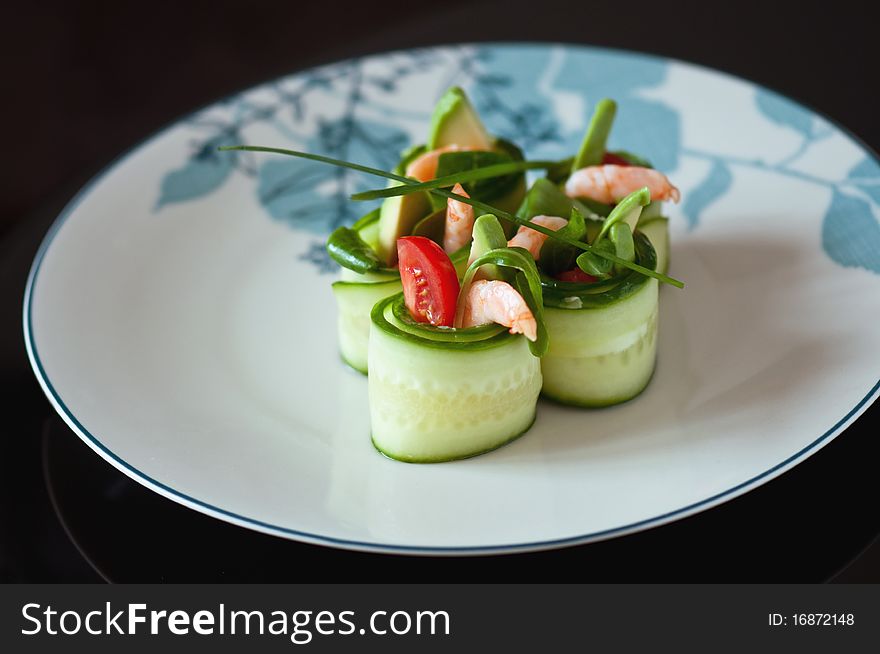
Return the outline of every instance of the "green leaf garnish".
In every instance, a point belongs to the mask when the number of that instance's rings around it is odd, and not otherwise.
[[[443,153],[439,158],[435,177],[440,178],[515,161],[508,153],[495,151],[460,151]],[[516,187],[523,183],[522,172],[503,175],[498,175],[480,180],[472,180],[462,183],[467,194],[473,197],[478,197],[485,201],[490,203],[512,191]],[[447,203],[438,197],[436,201],[445,207]]]
[[[572,156],[559,161],[546,169],[546,178],[555,184],[560,184],[564,183],[571,173],[572,166],[575,158]]]
[[[400,182],[405,185],[412,186],[419,183],[404,176],[346,161],[324,156],[294,150],[270,147],[238,145],[239,146],[219,146],[220,151],[242,151],[261,152],[287,155],[337,166]],[[483,202],[462,196],[440,188],[430,189],[430,193],[457,200],[475,207],[484,213],[492,213],[522,226],[527,226],[552,238],[568,243],[588,253],[594,249],[588,244],[559,235],[555,231],[489,205]],[[684,283],[667,275],[634,263],[625,261],[610,253],[600,252],[599,256],[627,268],[679,288],[684,288]]]
[[[584,205],[589,211],[599,216],[604,217],[608,217],[613,209],[613,205],[606,204],[598,202],[590,198],[578,198],[578,201]]]
[[[552,276],[572,268],[579,253],[578,249],[564,242],[548,238],[544,243],[540,251],[541,266],[545,273]],[[576,207],[572,207],[568,223],[556,232],[579,241],[583,239],[587,231],[584,217]]]
[[[518,161],[490,165],[463,171],[424,182],[414,182],[406,186],[398,186],[361,192],[352,195],[351,199],[357,201],[373,200],[453,186],[457,183],[465,184],[481,180],[489,179],[534,169],[545,169],[557,162],[550,161]],[[449,153],[453,154],[464,154],[462,153]]]
[[[632,229],[628,223],[622,221],[613,225],[609,230],[608,235],[615,248],[616,255],[620,258],[630,262],[635,260],[635,249]]]
[[[644,187],[624,197],[613,209],[603,223],[600,231],[592,243],[593,250],[577,257],[577,266],[588,274],[601,278],[607,278],[612,273],[612,261],[602,255],[613,254],[619,261],[614,262],[620,267],[625,267],[623,262],[630,264],[634,263],[635,253],[633,238],[633,230],[638,221],[642,208],[648,204],[651,198],[649,189]],[[611,240],[604,238],[607,234]]]
[[[499,217],[505,218],[519,225],[528,227],[545,234],[549,237],[565,242],[585,252],[590,252],[594,249],[584,242],[575,240],[559,234],[553,230],[528,220],[524,220],[515,215],[490,206],[485,203],[458,195],[442,189],[436,189],[431,192],[469,204],[482,211],[494,214]],[[628,262],[610,253],[599,251],[598,256],[621,266],[679,288],[684,288],[684,283],[670,276],[645,267],[633,262]]]
[[[568,216],[573,208],[577,208],[584,216],[587,210],[583,203],[565,195],[556,184],[546,178],[538,178],[526,194],[517,214],[521,219],[526,220],[538,215],[556,216],[563,217]]]
[[[611,227],[621,221],[627,222],[630,226],[631,230],[634,230],[643,207],[650,203],[651,199],[651,195],[647,186],[642,188],[629,194],[620,200],[605,220],[599,234],[593,242],[595,244],[603,239]]]
[[[588,274],[601,279],[609,277],[613,268],[613,261],[608,255],[615,253],[615,245],[608,240],[603,240],[593,244],[593,248],[590,252],[585,252],[579,255],[576,260],[577,266],[584,272]]]

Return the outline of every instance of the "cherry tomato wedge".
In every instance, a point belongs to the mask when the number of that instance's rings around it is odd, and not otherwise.
[[[437,244],[426,237],[416,236],[409,236],[397,239],[399,265],[406,307],[416,321],[429,323],[435,326],[452,327],[456,311],[456,306],[460,285],[455,268],[446,252]]]
[[[570,270],[562,272],[556,275],[556,279],[566,282],[585,283],[591,283],[597,281],[597,278],[586,273],[577,267]]]
[[[622,166],[630,166],[631,164],[625,159],[619,156],[609,152],[605,152],[602,162],[604,164],[610,164]]]

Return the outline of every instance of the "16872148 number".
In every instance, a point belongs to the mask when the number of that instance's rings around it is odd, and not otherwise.
[[[793,623],[798,626],[823,626],[850,625],[854,625],[854,614],[850,613],[796,613],[791,615]]]
[[[777,613],[771,613],[768,617],[769,626],[853,626],[855,621],[853,613],[794,613],[788,616]]]

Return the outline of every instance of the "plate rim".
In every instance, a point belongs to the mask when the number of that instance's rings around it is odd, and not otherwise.
[[[44,368],[35,343],[31,308],[37,277],[43,261],[60,230],[81,203],[103,179],[124,162],[188,118],[227,99],[245,94],[270,82],[311,69],[374,56],[389,56],[414,50],[438,49],[456,47],[560,47],[642,57],[681,64],[769,91],[824,119],[849,138],[880,165],[880,155],[859,136],[833,118],[803,102],[753,80],[699,63],[640,50],[555,41],[489,41],[437,44],[421,48],[405,48],[375,52],[319,63],[267,79],[209,102],[172,120],[117,155],[82,186],[53,221],[35,254],[25,285],[22,314],[25,348],[33,373],[50,403],[69,428],[94,451],[126,476],[164,497],[202,513],[245,528],[301,542],[356,551],[414,555],[458,556],[515,553],[548,550],[600,541],[637,532],[679,520],[727,502],[770,481],[816,453],[840,434],[880,397],[880,378],[851,410],[820,436],[787,458],[764,471],[730,488],[688,505],[653,517],[591,533],[555,539],[509,544],[466,546],[432,546],[373,543],[318,534],[272,524],[227,510],[191,496],[153,478],[115,454],[81,423],[60,397]]]

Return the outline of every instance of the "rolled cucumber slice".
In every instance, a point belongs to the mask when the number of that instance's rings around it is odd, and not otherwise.
[[[342,360],[351,367],[363,374],[367,374],[368,350],[370,327],[370,313],[373,307],[378,301],[401,292],[402,286],[399,275],[381,282],[344,269],[343,280],[333,283],[332,288],[337,304],[337,329],[339,350]],[[354,281],[345,281],[358,278],[362,279]]]
[[[545,305],[544,313],[549,339],[549,349],[541,361],[543,380],[542,394],[546,397],[567,404],[589,407],[603,407],[627,401],[642,392],[652,377],[656,359],[658,304],[658,281],[640,274],[626,272],[611,280],[589,284],[562,283],[547,279],[543,284]],[[656,265],[656,254],[648,238],[642,232],[635,232],[634,241],[637,262],[653,270]]]
[[[384,298],[401,292],[402,288],[399,275],[396,271],[382,270],[374,272],[360,273],[341,267],[340,281],[335,282],[332,287],[337,304],[337,323],[338,345],[342,360],[351,367],[363,374],[367,374],[367,354],[370,320],[370,312],[374,304]],[[352,227],[367,244],[375,248],[378,241],[380,212],[378,208],[359,219]]]
[[[644,214],[640,221],[638,229],[649,238],[656,252],[657,258],[657,270],[662,273],[668,273],[670,258],[670,241],[668,225],[669,221],[666,217],[656,216],[645,221]]]
[[[369,347],[369,395],[372,437],[375,447],[388,457],[402,461],[423,463],[448,461],[475,456],[499,447],[523,434],[534,422],[537,400],[541,387],[540,361],[530,353],[527,340],[502,328],[473,327],[479,339],[437,340],[433,334],[422,334],[411,325],[403,325],[395,315],[394,306],[404,301],[401,294],[378,302],[372,311]],[[448,331],[466,333],[469,329]]]
[[[567,404],[589,407],[609,406],[629,400],[641,393],[653,375],[656,356],[658,301],[658,282],[652,278],[643,288],[627,299],[603,309],[573,309],[545,308],[545,318],[550,338],[550,346],[541,363],[544,382],[542,393],[548,398]]]

